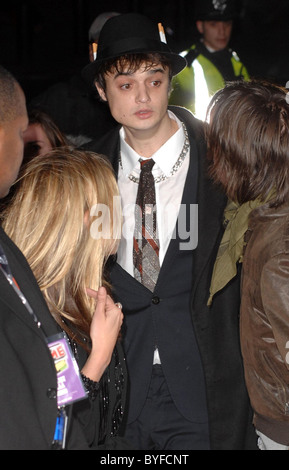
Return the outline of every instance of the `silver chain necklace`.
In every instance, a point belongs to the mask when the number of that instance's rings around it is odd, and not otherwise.
[[[185,137],[184,146],[183,144],[182,150],[178,158],[171,171],[169,176],[167,176],[163,174],[158,177],[155,178],[153,182],[158,183],[165,180],[169,177],[173,176],[179,169],[181,167],[187,153],[190,145],[187,130],[185,125],[182,121],[183,132],[184,130]],[[135,183],[139,183],[139,177],[137,177],[132,174],[131,173],[128,177],[131,181]],[[123,170],[122,160],[121,156],[121,152],[120,151],[119,160],[119,164],[121,169]]]

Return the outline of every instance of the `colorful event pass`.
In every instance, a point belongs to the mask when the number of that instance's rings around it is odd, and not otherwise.
[[[73,355],[66,336],[65,334],[61,333],[52,337],[48,338],[48,346],[52,355],[57,373],[57,401],[58,407],[64,406],[86,398],[87,396],[79,371],[78,365]]]

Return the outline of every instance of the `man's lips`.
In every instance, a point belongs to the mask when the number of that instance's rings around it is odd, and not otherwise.
[[[151,116],[152,114],[152,110],[146,109],[142,110],[140,110],[136,112],[135,113],[136,116],[141,119],[145,119]]]

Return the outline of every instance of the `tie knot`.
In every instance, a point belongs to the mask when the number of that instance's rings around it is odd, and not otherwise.
[[[151,172],[152,169],[155,163],[153,159],[148,159],[146,160],[140,160],[141,167],[141,171],[143,172],[147,172],[147,173]]]

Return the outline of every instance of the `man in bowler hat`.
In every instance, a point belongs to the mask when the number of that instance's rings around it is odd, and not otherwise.
[[[83,74],[90,83],[95,85],[102,99],[107,102],[112,115],[119,125],[100,140],[87,144],[88,148],[108,156],[116,172],[123,206],[123,233],[116,259],[112,261],[110,274],[115,300],[122,302],[124,317],[123,337],[130,382],[129,406],[125,435],[137,449],[175,450],[242,449],[255,448],[256,442],[251,421],[251,411],[244,382],[242,361],[239,346],[239,279],[238,275],[223,291],[216,295],[211,306],[207,306],[211,273],[219,240],[223,233],[222,216],[226,201],[207,177],[204,139],[202,125],[187,109],[168,106],[171,79],[185,67],[186,60],[169,49],[162,26],[139,14],[129,13],[108,20],[100,33],[96,60],[84,68]],[[153,196],[154,204],[143,203],[147,217],[156,214],[156,230],[152,230],[151,241],[139,248],[135,231],[138,226],[139,188],[147,198]],[[152,169],[147,172],[145,190],[141,185],[144,169],[150,162]],[[141,253],[142,261],[137,256]]]

